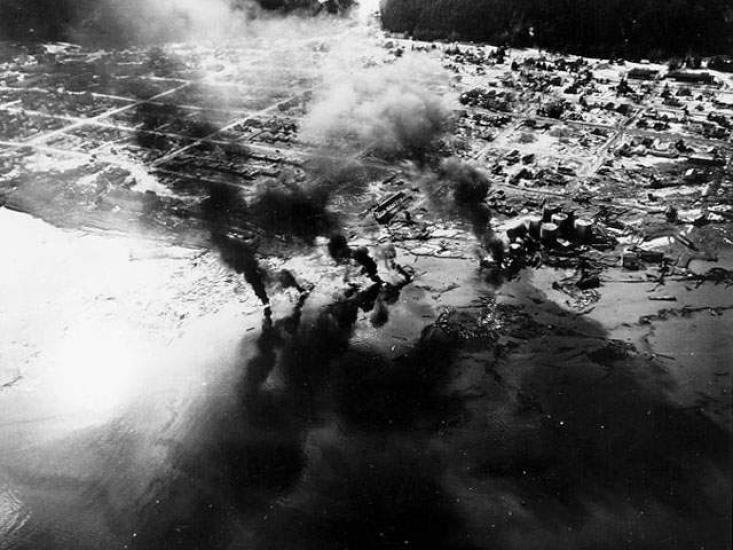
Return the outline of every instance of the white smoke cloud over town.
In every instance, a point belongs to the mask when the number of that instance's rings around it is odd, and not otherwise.
[[[170,41],[186,41],[200,39],[209,39],[234,34],[242,27],[243,23],[257,15],[260,10],[253,0],[236,1],[232,0],[102,0],[89,3],[88,9],[78,15],[70,31],[71,36],[80,42],[103,42],[152,43]]]
[[[445,98],[416,84],[421,73],[433,73],[444,70],[437,64],[418,64],[408,56],[389,64],[363,65],[351,70],[335,67],[328,69],[327,86],[318,93],[308,115],[302,125],[302,135],[306,141],[321,144],[332,150],[365,150],[383,158],[418,158],[425,154],[446,131],[449,127],[451,105]]]

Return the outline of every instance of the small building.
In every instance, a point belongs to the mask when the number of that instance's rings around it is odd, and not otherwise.
[[[684,109],[680,109],[666,106],[660,106],[650,109],[645,115],[645,117],[668,122],[674,122],[678,123],[685,122],[687,118],[687,114]]]
[[[652,146],[648,148],[647,153],[653,156],[665,158],[677,158],[679,155],[679,153],[672,142],[662,142],[659,140],[654,140]]]
[[[725,92],[723,93],[719,93],[713,101],[716,107],[723,109],[733,109],[733,93],[729,92]]]
[[[708,120],[726,128],[730,128],[733,124],[731,118],[733,118],[733,115],[731,114],[719,111],[711,111],[708,115]]]
[[[688,161],[692,164],[702,166],[725,166],[726,162],[724,157],[711,153],[704,153],[694,153],[688,157]]]
[[[655,80],[659,75],[659,71],[654,69],[648,68],[633,68],[628,72],[627,77],[628,79],[641,80]]]
[[[724,72],[733,72],[733,57],[729,56],[715,56],[709,60],[708,65],[708,69]]]
[[[676,70],[678,71],[671,71],[667,73],[666,78],[670,78],[676,81],[692,84],[712,84],[715,82],[715,78],[708,72],[699,72]]]

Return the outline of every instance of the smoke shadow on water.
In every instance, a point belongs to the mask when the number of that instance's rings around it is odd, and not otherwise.
[[[479,343],[440,323],[428,325],[406,351],[390,356],[376,343],[354,342],[361,314],[370,312],[378,305],[379,283],[361,290],[352,290],[325,304],[309,304],[318,299],[303,292],[290,314],[276,319],[265,310],[260,334],[243,338],[237,368],[240,380],[179,453],[181,478],[170,481],[171,493],[187,492],[186,507],[167,507],[166,518],[142,518],[138,548],[359,548],[614,548],[725,547],[730,516],[721,482],[729,477],[729,434],[705,416],[668,402],[662,367],[611,340],[598,324],[580,317],[568,328],[549,333],[528,316],[516,324],[535,335],[529,352],[496,360],[495,341]],[[471,363],[482,373],[484,392],[456,389],[454,382]],[[545,314],[566,318],[563,310],[547,304]],[[189,535],[181,536],[180,525],[190,525]]]

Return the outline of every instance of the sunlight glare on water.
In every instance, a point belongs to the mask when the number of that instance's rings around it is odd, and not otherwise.
[[[133,383],[144,368],[144,352],[134,344],[135,339],[124,328],[107,326],[89,322],[84,322],[70,328],[69,333],[60,343],[54,356],[52,382],[55,393],[63,410],[87,411],[93,414],[93,421],[100,422],[106,420],[108,415],[119,405],[127,400],[132,390]]]

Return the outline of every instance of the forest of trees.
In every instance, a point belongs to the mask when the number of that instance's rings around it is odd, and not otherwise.
[[[82,8],[72,1],[64,0],[0,0],[0,40],[33,40],[36,36],[43,40],[60,40],[65,38],[64,32],[70,23],[76,19]]]
[[[533,45],[588,55],[664,58],[673,55],[699,54],[704,55],[733,53],[733,3],[729,0],[385,0],[382,7],[382,21],[387,30],[409,33],[416,38],[433,39],[464,39],[519,46]]]

